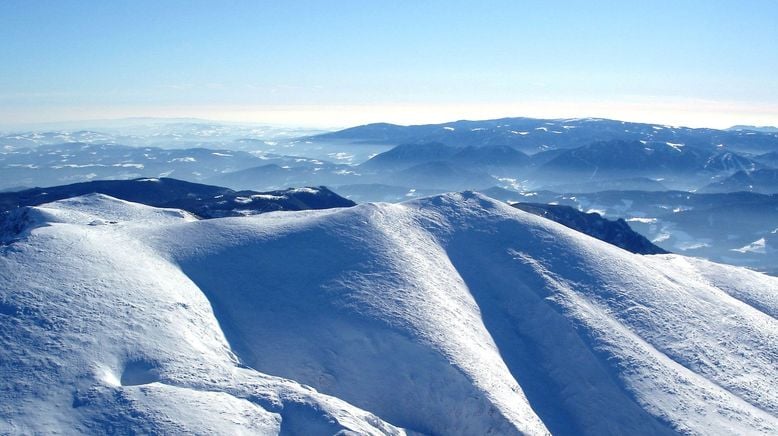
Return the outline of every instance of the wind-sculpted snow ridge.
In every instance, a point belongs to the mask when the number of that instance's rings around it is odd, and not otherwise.
[[[0,247],[0,434],[41,432],[333,434],[343,430],[363,434],[679,434],[776,434],[778,430],[778,320],[778,279],[746,270],[673,255],[639,256],[473,192],[432,197],[400,204],[366,204],[344,209],[272,213],[249,217],[194,220],[186,214],[143,206],[102,196],[88,196],[30,208],[17,239]]]

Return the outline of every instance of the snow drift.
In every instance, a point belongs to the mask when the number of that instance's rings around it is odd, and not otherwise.
[[[343,430],[364,434],[675,434],[775,434],[778,430],[778,321],[778,279],[750,271],[672,255],[639,256],[478,194],[461,192],[399,204],[367,204],[345,209],[271,213],[252,217],[199,220],[177,210],[153,208],[94,194],[31,208],[6,225],[19,235],[0,249],[0,432],[164,432],[290,434],[333,434]]]

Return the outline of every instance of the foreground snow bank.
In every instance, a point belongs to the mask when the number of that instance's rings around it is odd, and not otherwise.
[[[733,434],[778,433],[778,392],[775,388],[778,327],[775,317],[778,279],[744,270],[676,256],[638,256],[474,193],[436,196],[402,204],[367,204],[347,209],[274,213],[253,217],[198,221],[175,211],[154,209],[97,195],[40,206],[16,241],[0,248],[0,360],[2,432],[135,430],[153,432],[333,434],[343,429],[369,434],[400,434],[406,429],[431,434]]]
[[[334,433],[342,429],[368,434],[400,434],[399,430],[367,412],[289,380],[268,376],[238,364],[203,293],[175,266],[130,233],[144,233],[152,226],[167,226],[173,222],[190,223],[189,216],[99,196],[92,196],[43,206],[32,215],[53,217],[47,226],[37,227],[24,239],[0,248],[0,381],[0,433],[26,434],[41,433],[140,433],[163,434],[190,433],[205,434],[303,434]],[[95,226],[96,221],[110,224]]]

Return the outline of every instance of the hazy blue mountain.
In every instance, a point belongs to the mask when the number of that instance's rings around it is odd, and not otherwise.
[[[671,188],[693,189],[699,186],[710,182],[713,178],[727,176],[743,168],[755,168],[758,164],[749,159],[730,152],[711,151],[681,144],[619,140],[597,142],[578,148],[567,150],[543,164],[529,177],[533,182],[547,186],[559,184],[557,180],[572,179],[583,183],[614,179],[651,178]]]
[[[516,168],[526,166],[530,164],[530,157],[524,153],[506,145],[487,145],[489,146],[478,147],[470,146],[462,148],[451,157],[450,160],[462,166],[471,166],[476,167],[480,166],[489,167],[512,167]]]
[[[447,162],[436,161],[423,163],[400,171],[393,175],[386,176],[388,179],[396,184],[401,182],[414,188],[451,190],[478,189],[490,186],[496,181],[484,173],[470,171],[466,169],[453,165]]]
[[[530,164],[535,167],[538,167],[550,161],[560,155],[566,152],[569,149],[553,149],[542,151],[529,155],[530,159]]]
[[[0,134],[0,149],[5,146],[20,147],[30,147],[42,145],[53,145],[71,142],[78,142],[98,144],[121,144],[142,147],[187,148],[203,147],[208,148],[226,148],[244,150],[254,150],[265,147],[269,143],[325,132],[319,129],[281,127],[264,125],[220,122],[193,118],[125,118],[127,119],[48,123],[27,126],[29,130]],[[246,144],[245,140],[257,142]]]
[[[432,191],[474,189],[484,188],[494,184],[496,176],[521,174],[531,161],[526,154],[507,146],[463,147],[452,147],[437,143],[403,144],[375,156],[357,168],[363,177],[363,182],[357,184],[372,183],[403,187],[401,190],[407,193],[409,189]]]
[[[552,184],[543,186],[544,190],[556,192],[596,192],[616,190],[619,191],[667,191],[668,187],[659,181],[648,177],[634,177],[622,179],[618,178],[603,180],[573,180],[565,184]]]
[[[763,164],[722,147],[700,147],[679,143],[636,140],[611,140],[593,142],[579,147],[541,151],[530,156],[508,145],[456,146],[439,142],[405,143],[378,154],[359,166],[360,172],[372,176],[356,183],[374,183],[414,187],[418,189],[455,185],[449,184],[414,185],[396,180],[396,175],[382,172],[394,172],[422,164],[443,161],[452,169],[481,174],[484,178],[490,176],[504,180],[515,188],[520,185],[526,188],[590,192],[609,189],[626,190],[642,189],[649,190],[679,189],[692,190],[727,177],[740,170],[762,168]],[[383,132],[397,130],[383,125],[378,129]],[[456,184],[461,190],[473,184]],[[432,182],[433,176],[423,178],[427,182]],[[322,184],[333,184],[330,180]]]
[[[312,136],[307,140],[323,143],[378,144],[396,145],[406,143],[419,143],[438,142],[457,147],[471,146],[506,145],[529,154],[549,149],[566,148],[576,148],[594,142],[612,140],[662,142],[669,142],[713,150],[718,148],[732,151],[758,153],[778,150],[778,133],[734,130],[700,129],[592,118],[570,119],[503,118],[492,120],[470,121],[463,120],[438,124],[403,126],[382,123],[359,126],[335,132]]]
[[[71,131],[42,131],[4,134],[0,136],[0,149],[8,150],[18,148],[36,147],[42,145],[51,145],[67,143],[92,143],[113,144],[117,142],[117,138],[113,135],[98,131],[84,130],[82,126],[79,130]]]
[[[778,169],[768,168],[764,168],[753,171],[739,171],[726,179],[707,185],[700,190],[701,192],[712,193],[732,192],[743,191],[771,194],[778,193]]]
[[[373,123],[369,124],[348,128],[335,132],[328,132],[313,136],[311,139],[324,139],[347,140],[355,142],[386,143],[398,145],[404,142],[404,139],[411,140],[418,140],[414,133],[421,130],[388,123]]]
[[[402,170],[416,165],[433,162],[446,162],[451,165],[471,170],[483,168],[504,167],[519,168],[529,165],[531,159],[526,154],[507,146],[461,147],[453,147],[438,143],[427,143],[423,144],[402,144],[377,155],[360,165],[360,169],[373,170]]]
[[[742,125],[736,125],[727,129],[727,130],[738,131],[747,131],[765,133],[778,133],[778,127],[770,126],[764,126]]]
[[[291,164],[273,163],[215,175],[207,180],[208,183],[226,186],[236,189],[252,189],[259,190],[280,189],[292,186],[319,185],[324,185],[328,186],[346,184],[368,182],[359,172],[359,167],[342,164],[334,164],[313,159],[306,162],[298,162]]]
[[[675,146],[664,143],[645,143],[638,141],[628,141],[619,140],[597,142],[566,151],[546,163],[541,167],[541,171],[558,171],[573,172],[585,174],[606,173],[615,173],[625,176],[635,176],[646,173],[660,174],[665,172],[684,171],[691,169],[703,168],[711,157],[711,153],[693,147]]]
[[[712,155],[704,165],[704,169],[711,171],[718,172],[752,171],[762,167],[763,165],[753,159],[730,152],[724,151]]]
[[[763,164],[771,167],[778,168],[778,151],[774,151],[776,152],[771,152],[758,155],[752,157],[753,160]]]
[[[400,170],[424,163],[436,161],[446,161],[452,158],[459,150],[458,148],[449,146],[435,142],[420,144],[402,144],[382,153],[378,154],[360,165],[361,168],[369,170]]]
[[[260,186],[272,186],[276,187],[287,186],[291,186],[294,182],[299,174],[295,171],[288,167],[283,167],[277,164],[267,164],[218,175],[209,182],[229,186],[236,189],[254,189]]]

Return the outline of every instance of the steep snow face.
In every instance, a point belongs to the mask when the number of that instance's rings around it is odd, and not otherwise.
[[[372,411],[392,423],[421,432],[436,434],[541,433],[546,431],[500,357],[499,352],[483,324],[476,302],[434,238],[415,223],[413,209],[388,205],[369,205],[351,213],[270,214],[266,220],[218,220],[212,225],[167,228],[154,237],[162,247],[172,247],[176,262],[207,294],[234,350],[247,365],[268,373],[294,379]]]
[[[50,429],[92,431],[131,427],[148,432],[233,432],[331,434],[343,429],[375,434],[414,431],[435,434],[771,434],[778,432],[778,369],[778,279],[741,269],[673,255],[639,256],[474,193],[436,196],[401,204],[366,204],[347,209],[273,213],[252,217],[192,221],[185,215],[121,202],[122,214],[113,199],[95,196],[33,208],[58,218],[23,232],[17,241],[0,248],[0,362],[0,379],[8,380],[0,394],[0,430],[25,433]],[[155,222],[154,213],[170,218]],[[99,219],[111,225],[89,225]]]

